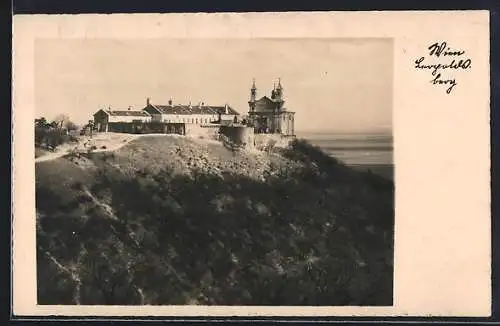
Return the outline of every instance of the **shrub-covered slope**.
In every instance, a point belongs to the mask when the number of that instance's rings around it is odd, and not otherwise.
[[[393,255],[394,191],[392,182],[375,175],[358,171],[345,166],[303,141],[294,142],[292,149],[273,154],[241,152],[233,153],[214,143],[202,143],[180,137],[158,137],[139,138],[115,153],[94,153],[87,157],[66,157],[36,165],[38,290],[38,304],[135,304],[282,305],[392,305]]]

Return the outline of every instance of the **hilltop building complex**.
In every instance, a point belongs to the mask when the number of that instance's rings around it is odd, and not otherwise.
[[[93,117],[94,128],[100,132],[139,132],[144,129],[140,126],[145,123],[165,124],[164,132],[181,133],[184,135],[186,128],[206,126],[227,125],[238,121],[239,113],[227,104],[223,106],[209,106],[202,103],[195,105],[187,104],[189,105],[173,104],[171,99],[166,105],[151,104],[149,97],[146,102],[146,106],[141,110],[121,110],[101,109],[96,112]]]
[[[222,106],[211,106],[199,101],[198,105],[186,104],[174,104],[170,99],[166,105],[151,103],[149,97],[146,101],[146,106],[141,110],[122,110],[100,109],[94,115],[91,128],[101,132],[148,133],[175,133],[185,135],[207,132],[215,135],[223,125],[228,134],[231,128],[255,134],[270,134],[278,138],[289,138],[294,136],[294,113],[284,107],[284,90],[280,80],[274,85],[270,97],[266,96],[257,99],[257,90],[254,79],[250,92],[248,117],[242,118],[238,112],[227,104]]]

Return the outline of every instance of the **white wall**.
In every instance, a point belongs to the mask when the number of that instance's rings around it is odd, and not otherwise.
[[[238,115],[226,115],[224,114],[220,117],[224,120],[234,120],[234,118]],[[239,120],[241,119],[239,118],[238,118]]]
[[[211,115],[207,114],[203,115],[197,115],[193,114],[185,115],[164,114],[160,116],[162,122],[184,123],[191,124],[204,124],[216,121],[218,120],[218,115]],[[235,115],[222,115],[222,119],[226,120],[230,120],[234,119]]]
[[[162,114],[152,114],[151,117],[123,116],[109,116],[109,122],[132,122],[135,120],[140,120],[146,122],[156,121],[161,122],[179,123],[194,124],[207,124],[218,120],[218,115],[196,115],[192,114],[186,115]],[[223,115],[220,117],[224,120],[233,120],[236,115]]]
[[[139,120],[145,122],[149,122],[151,121],[151,117],[147,116],[149,117],[139,116],[141,117],[135,116],[111,116],[110,114],[108,122],[132,122],[135,120]]]

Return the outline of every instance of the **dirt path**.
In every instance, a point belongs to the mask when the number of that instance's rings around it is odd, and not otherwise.
[[[53,160],[64,156],[68,154],[73,150],[82,151],[86,151],[90,146],[95,145],[100,145],[91,152],[104,152],[115,151],[128,144],[135,139],[142,136],[147,136],[145,135],[132,135],[128,134],[125,136],[121,135],[117,136],[116,134],[112,134],[108,135],[99,135],[92,139],[88,138],[80,139],[80,143],[78,145],[70,147],[71,146],[65,146],[54,152],[51,152],[45,155],[35,158],[35,163]],[[105,146],[105,149],[100,147]]]
[[[61,146],[61,148],[55,152],[49,152],[48,154],[35,158],[35,163],[53,160],[64,156],[68,154],[73,150],[86,152],[90,146],[94,146],[98,147],[91,152],[110,152],[115,151],[123,147],[139,137],[144,137],[153,136],[157,137],[162,136],[175,136],[177,135],[163,134],[134,134],[112,133],[107,133],[105,134],[98,134],[92,139],[89,137],[81,138],[77,146]]]
[[[39,157],[35,158],[35,163],[46,161],[48,161],[56,159],[65,155],[69,153],[66,151],[58,151],[56,152],[49,152],[49,153]]]

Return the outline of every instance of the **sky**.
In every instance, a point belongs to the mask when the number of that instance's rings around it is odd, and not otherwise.
[[[256,79],[257,99],[265,95],[269,96],[275,82],[279,77],[284,88],[285,108],[295,112],[295,131],[326,132],[383,132],[392,130],[393,66],[393,45],[391,39],[145,39],[141,40],[93,39],[38,39],[35,44],[35,104],[36,116],[52,119],[59,114],[66,114],[76,123],[86,123],[100,108],[123,109],[141,109],[145,107],[147,97],[154,104],[166,104],[171,97],[174,103],[183,104],[203,102],[207,105],[223,105],[227,103],[243,115],[247,113],[252,78]]]

